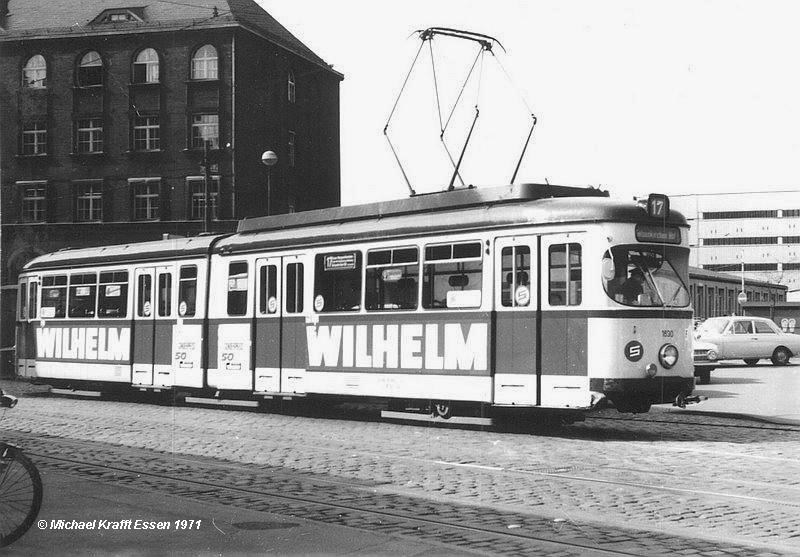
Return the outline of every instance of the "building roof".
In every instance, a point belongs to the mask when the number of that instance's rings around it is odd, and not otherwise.
[[[329,68],[328,64],[298,39],[253,0],[193,0],[185,2],[174,0],[81,0],[59,0],[55,2],[43,0],[9,0],[6,21],[0,27],[0,41],[11,40],[128,33],[199,28],[240,27],[264,38],[312,63]],[[109,23],[96,22],[100,14],[115,9],[128,10],[142,17],[143,21],[128,21]]]
[[[689,266],[689,272],[690,278],[697,280],[706,280],[741,285],[741,275],[736,275],[729,273],[722,273],[692,266]],[[769,287],[781,290],[788,290],[787,286],[780,284],[757,280],[745,276],[745,284],[750,286]]]

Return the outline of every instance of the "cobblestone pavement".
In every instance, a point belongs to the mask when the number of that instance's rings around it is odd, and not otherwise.
[[[27,397],[0,424],[10,434],[45,435],[131,447],[141,447],[168,454],[194,455],[331,478],[367,487],[373,493],[389,497],[429,501],[433,507],[454,506],[491,509],[574,529],[589,529],[612,537],[626,529],[647,531],[652,541],[667,538],[699,540],[691,546],[679,544],[682,554],[737,554],[746,546],[790,554],[800,554],[800,428],[701,416],[655,413],[635,419],[622,419],[618,413],[601,414],[582,424],[523,433],[446,429],[356,420],[340,420],[301,416],[96,400],[78,400],[50,397]],[[645,553],[661,553],[658,544],[637,549]],[[0,384],[13,393],[16,385]]]

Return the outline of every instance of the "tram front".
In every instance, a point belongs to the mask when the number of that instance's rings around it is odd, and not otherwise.
[[[607,309],[589,318],[588,351],[594,365],[590,367],[590,391],[606,396],[620,412],[647,412],[652,404],[677,402],[681,405],[694,388],[691,335],[692,315],[688,285],[688,248],[685,222],[679,214],[670,215],[666,196],[650,195],[646,213],[632,223],[609,223],[606,238],[609,244],[602,255],[600,279],[605,293],[604,304]]]

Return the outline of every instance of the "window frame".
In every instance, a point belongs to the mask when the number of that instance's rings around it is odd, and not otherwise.
[[[68,274],[67,305],[67,318],[79,320],[93,319],[97,319],[98,285],[98,271],[92,271],[90,272],[76,272]],[[89,295],[93,297],[91,309],[92,311],[91,315],[73,315],[73,297],[84,297],[76,295],[79,288],[89,288],[93,293]],[[74,283],[73,279],[77,277],[89,277],[94,276],[93,282],[80,282]]]
[[[483,295],[486,284],[485,278],[487,265],[492,264],[485,262],[484,239],[455,239],[447,241],[426,243],[421,246],[421,293],[420,306],[423,311],[474,311],[484,306],[487,296]],[[428,274],[428,265],[475,263],[479,263],[481,282],[479,288],[470,290],[480,291],[480,299],[477,305],[447,307],[446,302],[447,293],[455,290],[448,289],[445,295],[445,305],[441,306],[427,305],[432,303],[427,300],[426,291],[426,286]],[[455,257],[456,246],[466,246],[473,244],[478,245],[479,255],[475,256],[461,257]],[[429,257],[429,249],[449,247],[449,257]],[[435,273],[434,281],[431,285],[431,297],[435,301]],[[475,269],[456,269],[462,274],[467,274],[464,272],[474,273]],[[448,284],[449,288],[465,288]]]
[[[131,189],[131,221],[148,222],[159,221],[162,217],[161,213],[162,209],[161,204],[161,177],[153,177],[149,178],[129,178],[128,183]],[[140,217],[140,211],[141,207],[137,204],[139,200],[147,199],[146,213],[147,217]],[[139,193],[136,189],[145,185],[148,189],[148,193],[144,194]],[[149,190],[152,185],[155,185],[156,192],[152,194]],[[156,199],[155,207],[149,200]],[[151,216],[154,211],[155,215]]]
[[[143,114],[145,115],[134,114],[131,123],[131,150],[137,152],[154,152],[161,151],[160,118],[159,114]],[[137,137],[139,131],[145,135],[143,138]],[[155,124],[151,123],[151,119],[155,119]]]
[[[43,120],[33,120],[20,123],[20,148],[19,153],[23,156],[42,156],[48,154],[48,129],[47,122]]]
[[[104,151],[104,125],[103,118],[99,117],[88,117],[75,120],[75,154],[86,155],[102,154]]]
[[[74,199],[74,222],[103,222],[103,180],[81,180],[72,182]],[[81,207],[82,202],[88,202],[88,208]],[[92,191],[87,194],[85,188],[90,188]],[[95,188],[100,191],[95,192]]]
[[[559,240],[548,245],[545,251],[547,259],[547,302],[549,307],[567,308],[581,306],[583,301],[583,245],[579,242],[564,239],[563,241]],[[553,294],[554,294],[552,273],[554,269],[564,269],[565,274],[564,303],[553,303]],[[574,246],[578,246],[578,251],[580,263],[579,267],[580,277],[578,281],[579,286],[578,288],[577,301],[573,304],[572,291],[572,273],[573,269],[571,261],[572,250]],[[553,248],[564,247],[565,259],[564,266],[553,266],[552,260]],[[562,289],[556,289],[557,293]]]
[[[42,54],[38,53],[30,56],[26,61],[22,69],[22,76],[23,88],[28,89],[47,89],[47,80],[48,66],[46,58]],[[39,66],[33,66],[32,63],[40,58],[42,64]],[[37,86],[35,83],[39,83]]]
[[[158,51],[152,47],[145,47],[138,51],[133,59],[132,65],[131,82],[135,84],[156,84],[160,83],[160,70],[161,60]],[[150,58],[143,60],[139,60],[143,55],[152,53],[155,58]],[[143,76],[138,75],[142,70],[138,68],[143,68]]]
[[[105,64],[102,55],[97,50],[90,50],[83,53],[78,59],[76,75],[76,87],[83,88],[102,87],[104,83],[104,74]],[[96,76],[91,76],[89,68],[99,68]],[[94,60],[86,61],[91,54],[97,54],[96,64]],[[95,77],[95,79],[88,79],[91,77]]]
[[[189,70],[190,80],[197,81],[219,80],[219,49],[214,45],[210,43],[206,43],[195,49],[191,56]],[[212,49],[214,56],[200,56],[201,52],[208,48]],[[208,73],[213,73],[213,76],[209,77]],[[202,72],[199,71],[202,65]],[[200,73],[204,75],[197,75]]]
[[[417,312],[421,307],[422,265],[421,249],[419,245],[410,244],[375,247],[366,250],[363,262],[363,278],[362,282],[363,300],[362,306],[364,311],[368,313],[385,312]],[[371,283],[369,273],[371,269],[380,269],[382,276],[385,269],[404,268],[415,265],[416,273],[415,277],[416,283],[413,307],[399,307],[395,308],[377,307],[373,308],[369,306],[370,295],[369,291]],[[395,252],[404,250],[414,250],[416,254],[416,260],[411,262],[394,262]],[[389,263],[369,263],[370,256],[380,252],[389,252]],[[378,301],[378,292],[375,293],[376,306],[383,305]],[[381,282],[385,282],[381,276]]]
[[[31,223],[47,222],[47,181],[19,181],[14,184],[22,190],[20,194],[20,205],[22,222]],[[41,194],[29,196],[28,192],[34,190],[37,192],[41,189]],[[33,214],[34,218],[29,218],[29,211]],[[35,218],[38,214],[41,218]]]
[[[67,315],[67,303],[69,283],[68,274],[64,273],[55,273],[51,274],[46,274],[42,275],[41,280],[39,311],[40,319],[44,320],[51,319],[66,319]],[[46,298],[56,298],[48,295],[50,290],[60,290],[62,294],[58,297],[62,305],[62,311],[60,315],[55,310],[59,306],[44,305]],[[44,309],[54,307],[53,315],[45,315]],[[45,290],[49,292],[45,296]]]
[[[220,132],[220,120],[218,112],[199,112],[191,114],[189,121],[190,128],[189,141],[190,149],[197,150],[204,150],[206,141],[210,141],[209,150],[219,149],[221,141]],[[206,137],[206,130],[216,128],[216,135],[210,138]],[[212,117],[216,118],[216,122],[205,122],[201,120],[205,117]]]
[[[186,181],[188,198],[188,210],[187,212],[188,220],[195,221],[201,221],[205,219],[204,209],[205,205],[204,176],[187,176],[185,180]],[[219,220],[219,202],[221,177],[219,174],[211,175],[211,188],[209,193],[211,200],[211,220]],[[195,187],[199,187],[199,191],[195,192]],[[196,214],[195,210],[199,211]]]
[[[290,69],[287,73],[287,99],[289,103],[294,104],[296,103],[296,81],[294,71]]]
[[[177,306],[179,318],[193,318],[197,315],[198,303],[199,269],[197,264],[185,264],[178,267],[178,291]],[[188,283],[193,283],[194,292],[192,304],[187,304],[187,309],[181,313],[181,304],[188,302],[184,297]],[[194,276],[183,277],[184,270],[194,269]]]
[[[130,282],[131,272],[127,269],[107,269],[99,271],[98,276],[97,306],[96,311],[98,319],[127,319],[129,315],[130,303],[129,305]],[[101,310],[108,311],[110,305],[101,303],[110,297],[102,292],[110,286],[120,286],[120,298],[125,311],[117,315],[109,315],[106,313],[101,314]],[[104,281],[103,275],[111,275],[110,280]],[[119,275],[124,275],[124,281]]]
[[[228,317],[245,317],[249,315],[250,287],[250,278],[251,262],[247,260],[239,259],[228,261],[227,272],[227,281],[225,313]],[[238,296],[244,300],[236,303],[241,303],[241,308],[240,312],[231,312],[233,298],[231,294],[236,292],[244,292],[244,296]],[[244,265],[244,272],[233,273],[235,265]],[[237,280],[237,289],[231,289],[231,280]],[[240,280],[244,280],[245,290],[238,288]]]
[[[364,255],[361,249],[353,248],[351,249],[319,252],[314,255],[313,266],[314,271],[313,284],[313,297],[314,313],[318,314],[327,313],[360,313],[364,305]],[[321,281],[327,273],[345,272],[350,270],[352,277],[356,277],[358,293],[355,299],[357,303],[355,307],[351,306],[343,309],[336,306],[330,306],[331,303],[344,300],[351,301],[346,298],[337,299],[334,295],[330,301],[324,297],[332,289],[335,296],[337,286],[335,280],[332,285],[324,283],[325,288],[321,288]],[[350,256],[354,258],[355,269],[346,269],[324,268],[327,264],[325,257]],[[322,302],[322,307],[318,308],[318,300],[321,296]],[[338,275],[331,275],[335,278]]]

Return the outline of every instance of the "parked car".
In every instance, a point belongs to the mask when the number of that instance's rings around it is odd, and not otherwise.
[[[738,317],[732,316],[711,318],[703,322],[696,330],[693,350],[694,356],[695,376],[699,377],[699,384],[707,384],[710,380],[710,373],[718,364],[720,360],[742,359],[747,365],[756,365],[759,360],[767,358],[776,366],[786,365],[791,357],[800,353],[800,335],[785,333],[769,319],[754,317]]]

